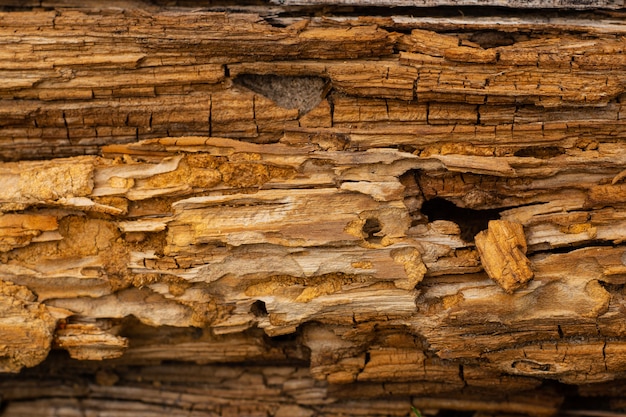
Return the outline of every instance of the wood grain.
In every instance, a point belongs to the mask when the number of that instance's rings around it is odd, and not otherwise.
[[[616,388],[625,378],[626,191],[624,168],[626,161],[626,62],[622,12],[572,12],[551,22],[519,9],[515,18],[495,8],[488,17],[355,16],[337,7],[329,18],[310,16],[312,8],[244,5],[236,10],[161,6],[139,2],[121,2],[118,8],[68,2],[63,5],[0,12],[0,293],[1,372],[0,382],[6,415],[53,415],[69,408],[104,413],[288,416],[407,415],[412,404],[431,416],[444,409],[476,412],[475,416],[556,414],[569,394],[610,397],[618,411],[623,392]],[[56,362],[74,371],[78,384],[60,383]],[[554,7],[587,8],[590,2],[562,2]],[[623,7],[608,1],[594,6]],[[60,385],[57,392],[40,380]]]

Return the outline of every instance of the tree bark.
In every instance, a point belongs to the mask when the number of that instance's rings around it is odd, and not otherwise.
[[[533,10],[540,2],[528,2],[525,9],[474,9],[474,1],[460,2],[454,16],[445,8],[407,10],[363,7],[372,2],[356,1],[348,8],[305,1],[204,7],[123,1],[113,5],[68,2],[7,7],[0,15],[0,275],[1,390],[5,415],[252,415],[273,416],[408,415],[414,405],[425,415],[444,415],[444,410],[472,411],[474,416],[575,414],[581,396],[600,416],[626,409],[621,384],[626,378],[626,245],[626,144],[626,28],[622,1],[594,2],[605,10],[575,11],[592,5],[585,2],[559,2],[568,12]],[[449,4],[424,1],[424,7]]]

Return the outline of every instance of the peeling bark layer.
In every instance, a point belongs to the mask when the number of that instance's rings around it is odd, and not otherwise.
[[[626,179],[626,69],[623,13],[568,15],[550,22],[523,13],[495,29],[486,18],[406,17],[337,12],[328,18],[304,17],[305,8],[277,7],[242,6],[237,12],[125,3],[120,9],[93,5],[1,12],[0,157],[0,297],[1,371],[22,373],[0,378],[6,415],[29,415],[70,408],[113,412],[200,415],[408,415],[411,403],[430,416],[442,410],[476,411],[476,415],[555,415],[574,395],[613,397],[612,408],[625,408],[613,383],[626,379],[625,286]],[[72,384],[55,365],[74,371]],[[32,382],[43,377],[59,390]]]

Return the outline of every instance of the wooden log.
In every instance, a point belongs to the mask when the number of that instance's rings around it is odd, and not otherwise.
[[[570,411],[574,397],[585,397],[598,413],[624,410],[620,385],[626,379],[624,289],[626,282],[626,173],[626,60],[622,11],[568,12],[552,22],[532,11],[489,9],[487,18],[472,15],[447,19],[439,8],[429,17],[367,15],[381,9],[284,5],[177,7],[122,1],[114,8],[94,1],[79,4],[69,1],[40,8],[7,8],[0,13],[0,230],[1,390],[5,416],[107,413],[118,415],[253,415],[274,416],[407,415],[414,405],[425,415],[443,415],[445,410],[472,412],[475,416],[550,415]],[[588,8],[587,2],[561,2],[553,7]],[[622,8],[623,4],[608,1],[593,7]],[[535,7],[538,2],[509,3],[513,7]],[[588,398],[609,399],[601,407]]]

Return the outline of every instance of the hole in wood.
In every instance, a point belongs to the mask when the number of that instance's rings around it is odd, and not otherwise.
[[[470,36],[469,40],[480,45],[481,47],[486,49],[498,47],[503,46],[508,46],[516,43],[516,39],[512,34],[504,32],[498,31],[483,31],[474,33]]]
[[[555,146],[541,147],[535,146],[531,146],[533,147],[528,147],[517,150],[514,154],[514,156],[523,157],[532,157],[540,159],[549,159],[561,155],[565,153],[565,149],[561,147]]]
[[[261,300],[257,300],[251,305],[250,310],[250,311],[254,316],[259,317],[266,317],[268,314],[265,303]]]
[[[382,227],[378,219],[374,218],[368,218],[365,222],[362,229],[363,232],[366,236],[366,240],[371,243],[380,243],[382,236],[378,235],[382,231]]]
[[[426,215],[429,221],[442,220],[452,221],[458,225],[461,231],[461,237],[464,241],[469,243],[473,242],[476,234],[483,230],[487,229],[490,220],[495,220],[500,218],[500,209],[490,209],[478,210],[459,207],[447,200],[438,197],[424,202],[421,209],[422,214]]]
[[[268,74],[264,75],[252,74],[241,74],[234,79],[234,83],[247,88],[273,101],[278,105],[287,109],[298,109],[301,116],[317,106],[322,100],[327,92],[328,81],[320,77],[303,76],[299,77],[293,76],[283,76]]]
[[[475,416],[475,414],[472,410],[471,412],[454,410],[440,410],[436,415],[436,417],[471,417]]]

